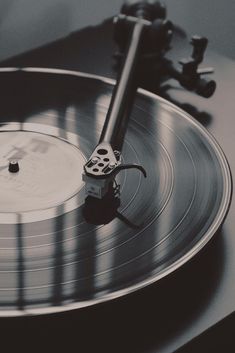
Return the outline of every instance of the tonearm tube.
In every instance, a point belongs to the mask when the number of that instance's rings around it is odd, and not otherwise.
[[[119,47],[119,51],[118,58],[121,63],[120,68],[119,75],[116,83],[98,145],[95,148],[84,168],[83,179],[85,182],[86,194],[92,198],[103,199],[109,192],[114,190],[115,178],[120,171],[126,169],[138,169],[146,178],[146,172],[143,166],[135,164],[123,164],[121,154],[127,127],[137,88],[141,85],[142,69],[143,65],[148,65],[148,61],[150,57],[161,62],[162,71],[170,77],[176,79],[184,88],[195,92],[204,97],[209,97],[214,93],[216,86],[215,81],[202,78],[201,76],[213,72],[213,69],[198,69],[199,64],[201,64],[208,42],[206,38],[195,36],[192,39],[193,51],[191,58],[185,60],[181,60],[182,70],[177,69],[172,61],[164,57],[169,47],[171,41],[173,30],[173,26],[171,22],[166,19],[166,10],[164,5],[157,1],[132,1],[128,0],[123,6],[120,15],[114,18],[115,30],[115,38]]]

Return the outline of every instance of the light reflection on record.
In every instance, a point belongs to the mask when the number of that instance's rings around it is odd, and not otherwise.
[[[121,296],[157,281],[185,263],[207,244],[222,223],[228,210],[231,194],[231,180],[228,164],[219,146],[204,128],[185,113],[166,101],[141,90],[137,96],[124,144],[123,155],[125,162],[141,164],[147,170],[147,180],[135,171],[122,172],[118,180],[121,186],[121,203],[118,211],[134,226],[127,225],[122,219],[115,218],[107,224],[95,225],[87,223],[83,216],[84,190],[82,183],[75,193],[73,207],[69,207],[64,194],[68,195],[65,182],[56,195],[64,201],[54,206],[54,214],[29,220],[25,214],[32,211],[10,205],[11,222],[0,222],[0,316],[39,314],[75,309],[105,301]],[[107,80],[59,70],[27,69],[2,73],[3,103],[0,107],[1,134],[11,126],[24,133],[34,126],[38,134],[43,134],[42,139],[58,139],[58,143],[66,143],[69,150],[72,145],[77,149],[78,157],[76,170],[82,170],[84,161],[88,158],[98,142],[113,87]],[[48,211],[43,206],[37,210],[38,215]]]

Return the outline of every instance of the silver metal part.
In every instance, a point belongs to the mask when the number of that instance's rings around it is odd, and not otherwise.
[[[85,188],[86,194],[100,199],[104,197],[108,190],[109,186],[114,180],[116,175],[115,170],[120,164],[121,156],[119,151],[114,151],[109,143],[103,142],[96,147],[90,158],[84,167],[84,171],[82,179],[85,183]]]
[[[83,173],[82,178],[82,179],[85,183],[85,192],[87,197],[88,195],[99,199],[102,199],[106,193],[107,193],[110,182],[112,182],[113,178],[111,177],[109,178],[99,179],[86,175],[86,173]]]

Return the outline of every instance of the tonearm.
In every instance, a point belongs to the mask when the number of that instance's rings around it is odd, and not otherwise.
[[[195,36],[192,38],[193,52],[191,58],[185,60],[181,60],[182,70],[177,69],[171,60],[165,58],[165,54],[169,49],[173,31],[173,26],[171,22],[166,19],[166,10],[164,5],[157,1],[149,0],[144,1],[132,0],[128,0],[123,6],[119,15],[114,19],[115,31],[115,38],[119,48],[119,52],[117,56],[120,66],[120,72],[116,83],[98,145],[95,148],[84,168],[83,179],[85,181],[86,193],[88,197],[103,200],[111,192],[114,200],[117,195],[118,187],[115,183],[115,178],[118,173],[125,169],[138,169],[146,178],[146,172],[142,165],[132,164],[123,164],[121,155],[124,139],[136,91],[144,76],[144,72],[143,67],[149,66],[157,61],[162,70],[156,72],[157,75],[166,74],[170,77],[175,79],[186,89],[208,98],[214,93],[216,86],[215,81],[202,78],[201,76],[213,72],[213,69],[198,69],[199,65],[203,60],[204,53],[207,46],[207,38]],[[153,75],[155,65],[152,65]]]

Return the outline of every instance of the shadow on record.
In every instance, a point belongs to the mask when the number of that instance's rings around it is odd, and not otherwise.
[[[13,343],[18,342],[18,347],[27,349],[33,341],[38,347],[67,348],[74,348],[81,352],[144,352],[163,347],[168,342],[172,340],[187,327],[200,317],[217,290],[223,275],[224,243],[222,231],[216,238],[192,260],[174,273],[163,279],[158,283],[121,298],[105,303],[75,311],[48,316],[0,319],[0,326],[2,333],[1,337],[8,338],[6,342],[9,348],[12,341],[8,337],[14,337]]]

